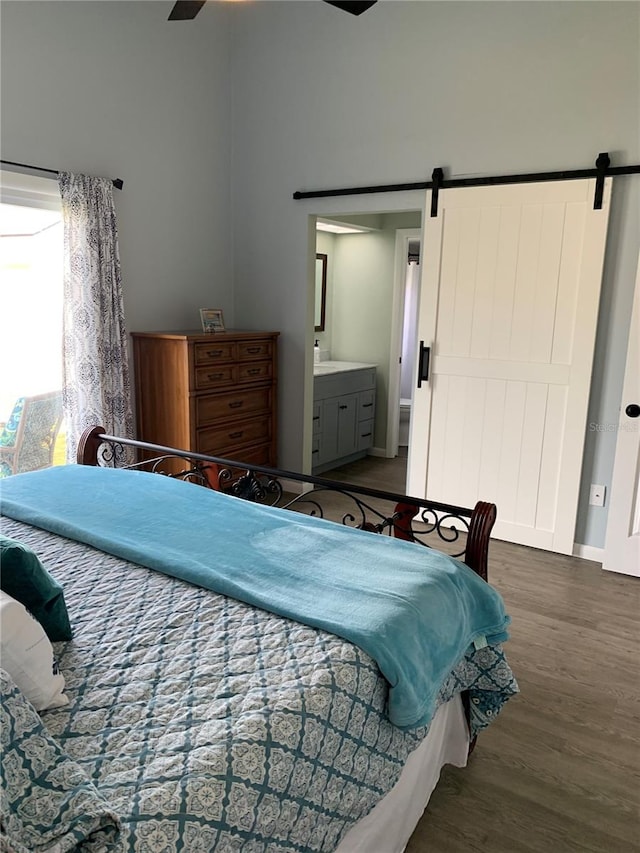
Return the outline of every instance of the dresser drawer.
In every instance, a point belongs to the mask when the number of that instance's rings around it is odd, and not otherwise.
[[[242,362],[238,364],[238,381],[241,382],[253,381],[263,379],[271,379],[272,375],[272,361],[255,362]]]
[[[194,364],[197,366],[203,364],[207,364],[228,361],[234,361],[236,357],[236,343],[227,341],[212,342],[210,343],[194,343]]]
[[[242,448],[238,461],[242,463],[240,467],[232,466],[227,467],[222,465],[209,466],[206,476],[214,489],[222,491],[229,491],[252,466],[266,466],[271,467],[275,465],[275,460],[272,455],[271,443],[264,443]],[[232,450],[231,453],[217,454],[233,461],[234,454]]]
[[[356,440],[356,447],[358,451],[367,449],[373,445],[373,437],[374,421],[372,420],[360,422],[357,427]]]
[[[237,353],[238,359],[242,360],[263,359],[272,359],[272,342],[269,340],[258,340],[256,341],[240,341],[237,345],[238,348]]]
[[[237,365],[231,364],[220,364],[218,365],[214,363],[208,366],[198,367],[195,370],[195,390],[203,390],[233,384],[237,381],[238,369]]]
[[[374,413],[375,391],[371,390],[372,391],[365,391],[358,394],[358,420],[367,420],[372,418]]]
[[[140,436],[153,443],[271,466],[277,465],[276,435],[277,377],[277,331],[229,330],[206,335],[201,330],[146,332],[132,333],[135,376],[137,429]]]
[[[207,395],[197,397],[195,402],[196,410],[196,424],[205,425],[217,420],[225,420],[232,417],[271,411],[272,393],[270,388],[247,391],[230,392],[225,394]]]
[[[255,443],[270,440],[271,417],[260,416],[225,425],[201,429],[197,430],[197,451],[205,454],[218,455],[229,453],[227,448],[242,447],[242,445]]]
[[[242,457],[240,461],[248,467],[255,465],[270,466],[276,463],[271,457],[271,445],[267,443],[245,449],[242,452]]]

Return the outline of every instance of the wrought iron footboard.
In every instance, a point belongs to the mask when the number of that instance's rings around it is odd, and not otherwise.
[[[435,545],[453,556],[463,558],[467,565],[486,580],[490,533],[496,519],[496,507],[492,503],[478,502],[473,509],[388,492],[283,470],[275,469],[105,434],[102,427],[96,426],[85,431],[78,446],[77,461],[81,464],[144,470],[186,480],[248,500],[323,517],[351,526],[378,533],[390,535],[430,547]],[[296,494],[294,490],[301,487],[303,493]]]

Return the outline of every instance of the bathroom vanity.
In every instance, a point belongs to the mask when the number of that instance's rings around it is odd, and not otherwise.
[[[376,365],[354,362],[325,361],[314,364],[314,383],[312,473],[318,474],[365,456],[369,448],[373,446],[375,407]]]

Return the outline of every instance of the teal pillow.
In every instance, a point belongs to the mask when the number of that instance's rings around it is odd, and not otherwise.
[[[70,640],[72,633],[62,587],[46,570],[35,553],[29,548],[21,543],[0,534],[0,588],[11,597],[23,604],[40,623],[51,641]]]

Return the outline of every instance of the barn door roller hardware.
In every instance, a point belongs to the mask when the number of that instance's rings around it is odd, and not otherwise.
[[[600,153],[596,161],[596,167],[597,171],[595,192],[594,197],[594,209],[602,209],[603,196],[604,192],[604,184],[610,164],[610,159],[608,153]]]
[[[336,189],[307,191],[295,191],[292,196],[295,200],[340,196],[429,189],[433,190],[431,216],[437,216],[438,193],[442,189],[462,187],[498,185],[596,178],[596,187],[594,199],[594,209],[601,209],[605,178],[621,175],[640,174],[640,164],[627,166],[611,166],[609,155],[602,152],[597,158],[595,168],[509,175],[499,175],[479,177],[446,179],[442,168],[434,169],[432,180],[419,182]]]
[[[438,209],[438,198],[440,187],[442,186],[444,178],[444,172],[443,168],[439,167],[433,170],[432,177],[431,214],[431,218],[436,218]]]

